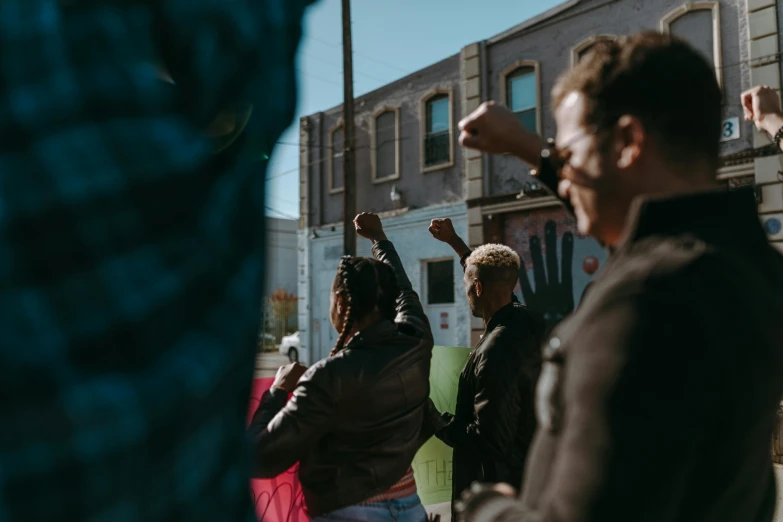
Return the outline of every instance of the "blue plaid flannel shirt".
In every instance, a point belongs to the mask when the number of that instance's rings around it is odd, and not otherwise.
[[[0,6],[0,521],[17,521],[251,520],[245,423],[256,342],[263,269],[264,166],[253,160],[258,148],[268,150],[294,117],[295,91],[294,57],[307,0],[1,0]],[[221,108],[239,100],[255,104],[254,116],[230,153],[214,155],[202,130]],[[155,61],[165,63],[179,87],[176,96],[157,79]]]

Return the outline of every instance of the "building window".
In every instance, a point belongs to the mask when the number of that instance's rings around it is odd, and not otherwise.
[[[371,133],[372,163],[372,178],[374,183],[384,182],[399,179],[400,175],[400,140],[399,109],[389,108],[383,108],[375,114]]]
[[[454,261],[450,259],[448,260],[427,262],[427,304],[431,305],[438,304],[450,304],[454,303],[455,292],[454,287]]]
[[[592,35],[579,43],[571,49],[571,64],[573,68],[579,61],[591,51],[595,44],[601,41],[612,41],[616,39],[616,35],[599,34],[601,35]]]
[[[344,126],[340,122],[329,131],[328,151],[330,155],[329,168],[329,189],[330,193],[342,192],[344,185],[343,154],[344,152]]]
[[[439,92],[425,98],[424,105],[424,140],[423,167],[424,171],[447,167],[453,165],[453,149],[451,125],[451,92]]]
[[[511,74],[506,78],[507,86],[507,98],[506,102],[508,107],[519,119],[522,122],[526,129],[532,132],[537,132],[537,88],[536,73],[534,69],[530,67],[525,67],[517,70]]]
[[[671,34],[687,41],[710,62],[714,65],[718,81],[722,86],[722,67],[720,21],[720,10],[719,3],[714,1],[687,3],[665,15],[661,21],[661,28],[662,32]]]
[[[502,70],[499,77],[500,91],[500,98],[512,112],[514,112],[528,130],[541,134],[541,126],[539,66],[537,61],[525,60],[516,62]]]

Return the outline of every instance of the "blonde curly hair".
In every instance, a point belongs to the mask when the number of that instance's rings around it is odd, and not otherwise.
[[[466,268],[470,266],[475,266],[477,270],[477,276],[483,283],[508,285],[515,286],[521,264],[519,255],[506,245],[496,244],[486,244],[476,248],[465,261]]]
[[[520,256],[508,246],[500,244],[486,244],[476,248],[466,260],[466,265],[474,265],[478,267],[505,268],[509,268],[518,271],[521,265]]]

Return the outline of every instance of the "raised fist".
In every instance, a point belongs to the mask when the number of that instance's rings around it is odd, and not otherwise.
[[[514,153],[527,134],[522,124],[516,115],[507,108],[492,102],[485,102],[481,106],[459,122],[460,135],[459,142],[461,146],[492,154]]]
[[[448,218],[436,218],[431,221],[431,224],[428,230],[435,239],[447,243],[452,242],[456,236],[456,233],[451,220]]]
[[[386,236],[383,230],[380,219],[376,214],[370,213],[361,213],[355,217],[354,222],[357,234],[373,241],[378,241],[385,240]]]
[[[767,124],[770,116],[776,116],[780,117],[783,113],[780,98],[776,90],[768,86],[763,85],[754,87],[742,93],[741,98],[745,120],[754,122],[758,130],[774,134],[778,129],[771,128]]]

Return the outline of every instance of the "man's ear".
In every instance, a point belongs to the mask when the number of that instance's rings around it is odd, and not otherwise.
[[[342,294],[336,294],[335,297],[335,305],[338,312],[341,316],[344,312],[343,304],[344,306],[344,300]]]
[[[631,167],[638,159],[642,152],[647,140],[646,132],[641,122],[636,116],[624,115],[617,122],[615,133],[615,149],[617,153],[617,167],[623,169]]]
[[[483,291],[483,286],[480,280],[476,279],[475,282],[476,296],[479,297],[482,295]]]

